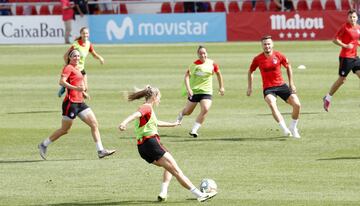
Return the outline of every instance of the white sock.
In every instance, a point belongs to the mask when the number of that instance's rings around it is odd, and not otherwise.
[[[48,138],[46,139],[41,143],[46,147],[53,142],[49,139],[51,138]]]
[[[105,149],[104,148],[102,144],[101,140],[98,140],[96,143],[96,145],[97,151],[101,151]]]
[[[183,115],[181,111],[177,117],[176,121],[181,122],[183,118]]]
[[[164,183],[164,181],[161,185],[161,189],[160,194],[163,196],[167,196],[169,183],[170,182]]]
[[[330,102],[332,98],[333,97],[329,94],[328,93],[325,97],[326,100]]]
[[[201,126],[201,124],[197,122],[195,122],[193,126],[191,134],[192,133],[197,133],[197,131]]]
[[[291,123],[290,128],[297,128],[298,120],[298,119],[295,120],[294,118]]]
[[[279,122],[279,125],[284,132],[287,131],[288,131],[288,129],[284,120],[283,120]]]
[[[198,198],[203,196],[205,194],[203,193],[198,189],[195,187],[193,188],[190,189],[190,190],[192,193],[193,194]]]

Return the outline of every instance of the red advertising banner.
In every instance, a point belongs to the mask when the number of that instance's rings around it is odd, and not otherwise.
[[[251,12],[229,13],[227,16],[227,41],[255,41],[260,40],[261,37],[265,35],[271,35],[274,40],[331,40],[341,25],[347,21],[347,11],[304,11],[302,12]]]

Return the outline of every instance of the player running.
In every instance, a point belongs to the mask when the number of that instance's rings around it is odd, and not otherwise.
[[[332,97],[336,92],[345,82],[346,78],[350,71],[354,72],[360,79],[360,60],[357,54],[357,50],[359,42],[358,42],[360,35],[360,27],[357,23],[358,17],[356,10],[349,10],[347,17],[347,23],[343,24],[336,34],[333,42],[337,45],[341,47],[339,58],[339,68],[338,73],[339,77],[333,84],[330,89],[329,93],[323,98],[323,105],[324,109],[328,112],[330,107]]]
[[[188,96],[188,100],[185,106],[178,116],[176,121],[181,122],[184,116],[192,114],[192,113],[199,102],[201,109],[200,113],[197,117],[192,129],[189,134],[195,138],[199,135],[197,132],[203,123],[212,103],[212,92],[213,94],[212,78],[213,74],[216,74],[219,86],[219,93],[222,97],[225,91],[224,86],[223,78],[218,65],[212,60],[207,57],[208,56],[207,49],[200,45],[197,51],[198,59],[190,65],[185,74],[185,85],[186,91],[183,93]]]
[[[99,158],[111,155],[116,151],[114,150],[107,150],[103,147],[98,127],[98,123],[94,113],[84,102],[84,96],[87,96],[84,85],[84,78],[77,66],[79,62],[80,58],[80,52],[77,50],[70,50],[67,65],[64,67],[59,81],[59,84],[67,89],[67,94],[64,99],[62,106],[62,123],[61,128],[55,131],[52,135],[41,142],[38,146],[41,158],[42,157],[45,161],[46,157],[47,147],[62,136],[68,133],[72,126],[74,119],[78,116],[85,123],[91,128],[91,133],[97,149]]]
[[[272,112],[274,118],[279,125],[283,132],[284,136],[292,136],[296,138],[300,138],[297,126],[301,107],[299,99],[296,93],[296,88],[293,79],[292,69],[287,59],[284,55],[277,51],[273,51],[273,42],[271,36],[264,36],[261,40],[263,52],[258,55],[253,59],[252,63],[248,72],[248,83],[247,96],[251,96],[252,92],[253,78],[253,72],[259,67],[262,79],[263,85],[263,94],[266,102],[269,106]],[[293,107],[292,116],[292,121],[289,128],[287,127],[283,117],[278,109],[276,101],[278,96]],[[281,71],[281,66],[284,66],[286,69],[289,82],[289,86],[284,82]]]

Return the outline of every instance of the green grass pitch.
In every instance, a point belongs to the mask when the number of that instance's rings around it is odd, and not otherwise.
[[[302,111],[299,127],[302,139],[283,138],[263,99],[259,70],[255,73],[253,97],[246,97],[247,71],[253,57],[261,51],[260,42],[238,43],[205,43],[210,57],[219,64],[225,80],[225,96],[214,95],[212,107],[197,139],[189,138],[188,133],[199,110],[184,118],[182,126],[174,128],[161,128],[160,133],[163,144],[170,150],[185,174],[198,186],[202,178],[212,178],[217,182],[219,194],[209,202],[199,204],[189,192],[180,186],[174,178],[170,185],[168,202],[157,203],[156,198],[160,189],[162,170],[143,161],[138,154],[133,133],[133,124],[130,124],[127,131],[120,133],[117,129],[118,124],[140,105],[141,101],[129,103],[124,99],[124,92],[148,84],[159,87],[162,92],[161,104],[156,110],[158,119],[173,122],[186,101],[181,95],[181,87],[186,67],[196,58],[197,44],[121,45],[95,45],[96,51],[106,59],[103,66],[89,55],[87,62],[89,92],[92,98],[88,103],[98,118],[104,147],[117,149],[117,154],[99,161],[88,127],[77,118],[68,136],[64,136],[48,148],[48,161],[42,161],[38,153],[37,144],[60,126],[62,100],[57,97],[59,75],[63,65],[62,55],[67,49],[66,45],[50,46],[0,46],[0,205],[50,205],[54,206],[87,205],[194,205],[299,206],[331,206],[360,205],[360,129],[359,125],[360,103],[359,79],[352,74],[334,97],[330,113],[323,112],[322,99],[336,79],[337,73],[339,48],[329,41],[313,42],[275,42],[275,49],[284,53],[293,65],[295,82],[302,105]],[[289,124],[291,108],[280,99],[277,104]],[[306,65],[306,70],[295,69],[299,65]],[[215,80],[214,89],[218,88]]]

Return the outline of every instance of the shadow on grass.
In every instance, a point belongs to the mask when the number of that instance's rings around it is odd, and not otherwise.
[[[112,205],[156,205],[163,204],[157,201],[139,200],[133,201],[129,200],[127,201],[120,201],[114,202],[116,201],[109,202],[103,201],[105,202],[77,202],[61,203],[51,204],[47,204],[45,205],[52,206],[85,206]],[[185,202],[179,202],[181,201],[175,202],[167,201],[165,205],[176,204],[183,203]]]
[[[301,115],[316,115],[324,112],[301,112]],[[261,114],[255,114],[258,116],[272,116],[272,114],[270,113],[265,113]],[[286,115],[290,115],[293,113],[288,112],[284,112],[280,114]]]
[[[202,139],[201,137],[195,138],[190,137],[186,139],[180,140],[169,140],[167,141],[174,142],[181,142],[198,141],[204,142],[207,141],[286,141],[291,138],[288,137],[280,136],[277,137],[261,138],[220,138]]]
[[[16,164],[27,163],[44,162],[48,162],[65,161],[78,161],[89,160],[87,159],[56,159],[54,160],[0,160],[0,164]]]
[[[9,112],[6,114],[28,114],[43,113],[57,113],[61,111],[59,110],[50,110],[46,111],[30,111],[14,112]]]
[[[360,157],[336,157],[332,158],[327,158],[317,159],[317,161],[322,161],[326,160],[324,161],[329,160],[360,160]]]

